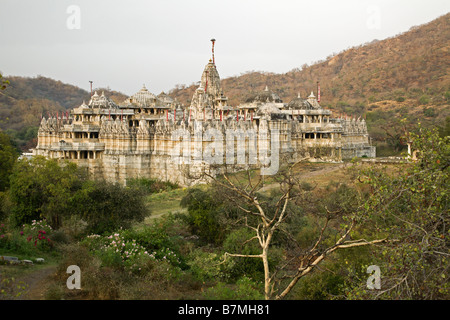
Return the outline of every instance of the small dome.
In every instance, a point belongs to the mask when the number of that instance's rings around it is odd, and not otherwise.
[[[169,104],[174,102],[174,99],[168,95],[164,92],[162,92],[156,97],[160,100],[165,103],[168,103]]]
[[[298,97],[297,97],[293,99],[288,103],[287,108],[293,110],[291,109],[298,110],[308,110],[313,109],[311,104],[308,101],[301,98],[299,94]]]
[[[282,101],[280,97],[274,92],[269,90],[267,86],[266,86],[264,91],[253,93],[249,95],[245,101],[246,103],[259,102],[263,102],[263,103],[267,102],[282,103]]]
[[[128,98],[125,103],[129,103],[131,101],[141,107],[145,107],[154,104],[156,100],[156,96],[147,89],[144,84],[142,88],[136,93]]]
[[[82,105],[80,105],[80,108],[86,109],[90,107],[85,103],[84,99]]]

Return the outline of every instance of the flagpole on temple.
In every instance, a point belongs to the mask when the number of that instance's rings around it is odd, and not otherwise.
[[[318,98],[317,99],[318,103],[320,103],[321,99],[320,84],[318,80],[317,83],[317,94]]]

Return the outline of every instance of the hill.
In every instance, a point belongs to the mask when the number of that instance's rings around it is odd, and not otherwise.
[[[405,98],[419,98],[426,93],[433,97],[431,102],[439,104],[445,102],[444,95],[450,88],[450,58],[449,54],[450,46],[450,13],[427,24],[417,27],[413,27],[407,32],[381,41],[375,40],[370,43],[351,48],[309,66],[305,64],[284,74],[280,74],[257,72],[247,72],[240,76],[223,79],[222,83],[225,93],[229,98],[232,106],[243,102],[248,92],[263,90],[266,85],[280,96],[286,103],[300,92],[303,96],[316,89],[316,82],[321,81],[321,92],[323,103],[331,107],[335,107],[344,102],[351,104],[363,102],[367,104],[372,102],[397,98],[401,96]],[[187,105],[196,87],[193,85],[187,88],[175,88],[169,93]]]
[[[83,100],[89,101],[90,97],[89,92],[72,85],[63,83],[59,81],[40,76],[34,78],[20,77],[15,76],[3,78],[10,82],[6,86],[5,90],[0,91],[0,129],[11,135],[19,148],[25,151],[36,145],[37,130],[42,116],[64,112],[66,110],[79,106]],[[103,91],[116,102],[121,102],[128,97],[120,92],[99,88],[95,90]]]

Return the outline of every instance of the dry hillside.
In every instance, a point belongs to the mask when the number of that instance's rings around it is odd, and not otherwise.
[[[445,93],[450,90],[450,13],[424,25],[411,28],[408,32],[380,41],[375,40],[370,43],[348,49],[336,55],[330,57],[325,61],[320,61],[310,66],[305,65],[284,74],[248,72],[240,76],[223,79],[222,83],[225,93],[229,97],[231,105],[235,105],[243,101],[249,91],[263,90],[266,85],[272,90],[276,91],[286,103],[299,93],[305,95],[316,89],[316,83],[319,79],[321,84],[322,103],[330,107],[336,107],[345,103],[352,105],[359,103],[370,103],[383,100],[394,99],[401,97],[418,99],[423,95],[430,95],[433,103],[440,104],[445,102]],[[191,86],[183,89],[173,89],[170,94],[183,103],[188,104],[195,87]]]

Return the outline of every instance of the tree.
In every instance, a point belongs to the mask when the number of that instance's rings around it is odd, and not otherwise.
[[[182,215],[189,226],[192,232],[208,242],[216,244],[221,244],[223,241],[227,230],[223,226],[220,222],[220,205],[218,202],[218,198],[211,192],[204,191],[198,188],[191,188],[181,202],[180,205],[187,208],[188,212],[188,216]]]
[[[72,209],[72,205],[71,201],[75,191],[80,189],[82,181],[85,179],[85,174],[77,168],[76,164],[67,162],[61,164],[56,160],[48,159],[38,156],[31,159],[22,159],[16,162],[12,171],[9,196],[12,203],[11,215],[16,225],[21,225],[39,219],[47,219],[54,230],[60,227],[64,215],[70,215]]]
[[[10,83],[9,80],[5,80],[4,81],[3,76],[0,72],[0,90],[5,90],[8,84]]]
[[[76,164],[68,161],[60,161],[37,156],[29,160],[25,159],[18,161],[14,167],[11,177],[11,185],[9,194],[12,205],[11,216],[17,226],[39,219],[46,219],[54,229],[61,227],[65,218],[76,216],[88,222],[88,232],[102,233],[108,231],[112,231],[121,227],[126,228],[134,221],[142,221],[148,212],[144,200],[144,195],[139,190],[101,181],[88,180],[86,172],[78,168]]]
[[[411,133],[412,149],[416,151],[417,161],[399,167],[394,173],[373,168],[363,171],[360,179],[371,188],[370,196],[365,203],[367,218],[373,222],[372,226],[380,232],[400,240],[394,245],[384,246],[381,250],[375,251],[378,265],[382,272],[381,291],[367,291],[360,287],[353,289],[352,293],[359,292],[359,297],[366,298],[399,299],[447,299],[450,292],[448,277],[450,251],[449,246],[449,194],[448,190],[450,155],[450,136],[440,137],[438,130],[427,130],[419,127],[418,134]]]
[[[141,222],[150,213],[144,201],[144,194],[137,189],[125,187],[118,184],[108,183],[104,181],[97,181],[87,180],[73,197],[72,204],[74,209],[73,213],[77,215],[88,223],[88,227],[87,232],[96,233],[101,233],[113,231],[121,228],[129,228],[134,221]]]
[[[9,176],[11,173],[16,159],[18,155],[17,151],[13,145],[9,136],[1,131],[0,132],[0,192],[4,192],[9,186]]]
[[[290,214],[295,214],[295,206],[293,212],[287,208],[296,201],[302,202],[307,196],[310,191],[310,187],[300,181],[292,171],[294,164],[279,175],[280,193],[276,199],[265,199],[260,192],[262,188],[262,175],[255,181],[248,172],[245,184],[234,181],[226,172],[220,180],[206,173],[221,190],[222,195],[245,215],[238,220],[242,221],[243,225],[252,231],[253,236],[245,241],[243,245],[248,242],[256,241],[260,249],[258,254],[247,254],[227,252],[223,255],[225,260],[231,257],[260,259],[263,265],[264,273],[264,294],[266,299],[284,299],[300,279],[313,271],[316,267],[336,250],[382,243],[388,240],[383,238],[368,241],[364,239],[352,240],[351,234],[362,219],[361,216],[364,211],[359,208],[352,208],[345,205],[338,205],[331,209],[324,205],[322,216],[323,223],[319,234],[313,244],[307,249],[293,254],[274,270],[270,267],[269,258],[269,252],[274,248],[274,239],[277,233],[286,232],[287,228],[286,223]],[[329,229],[333,229],[334,236],[330,237],[325,237]],[[287,238],[293,238],[288,233]]]

